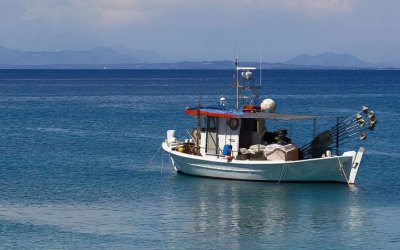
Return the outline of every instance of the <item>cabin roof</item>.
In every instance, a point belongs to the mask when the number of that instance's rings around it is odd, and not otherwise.
[[[232,110],[225,110],[218,108],[187,108],[185,111],[186,114],[191,115],[195,115],[199,114],[201,116],[211,116],[215,117],[232,118],[239,118],[236,116],[240,113],[239,112]]]
[[[232,110],[225,110],[218,108],[187,108],[185,111],[186,114],[191,115],[196,115],[199,113],[200,116],[207,116],[227,118],[251,119],[258,119],[281,120],[296,120],[309,119],[326,118],[326,116],[303,115],[299,114],[286,114],[268,113],[260,112],[252,113],[240,111]]]
[[[245,119],[260,119],[279,120],[295,120],[308,119],[312,119],[323,118],[323,116],[306,115],[296,114],[287,114],[267,113],[259,112],[257,113],[244,113],[244,114],[240,116],[240,118]]]

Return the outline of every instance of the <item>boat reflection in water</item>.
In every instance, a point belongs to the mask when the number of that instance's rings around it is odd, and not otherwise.
[[[338,184],[287,184],[232,181],[208,180],[203,178],[191,181],[198,187],[191,187],[195,192],[192,197],[197,197],[196,204],[188,204],[184,206],[193,206],[193,221],[184,226],[189,233],[202,233],[208,236],[206,241],[222,244],[231,249],[270,247],[305,247],[315,243],[315,246],[321,245],[321,241],[329,245],[333,244],[339,248],[345,248],[362,245],[366,238],[371,242],[371,230],[375,227],[373,221],[366,221],[365,214],[358,204],[357,193],[357,188],[353,187],[349,188]],[[328,238],[329,232],[337,236]],[[313,239],[308,237],[314,235]]]

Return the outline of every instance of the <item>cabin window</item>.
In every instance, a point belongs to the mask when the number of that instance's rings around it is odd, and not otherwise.
[[[208,131],[215,131],[216,133],[217,127],[217,118],[215,117],[207,117],[207,125]]]
[[[217,130],[218,118],[216,117],[207,117],[207,123],[206,121],[207,126],[206,149],[206,153],[215,155],[218,154],[218,135]]]

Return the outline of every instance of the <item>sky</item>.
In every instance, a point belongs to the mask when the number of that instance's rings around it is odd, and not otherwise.
[[[394,62],[400,64],[400,0],[0,0],[0,45],[10,48],[28,51],[82,50],[100,46],[112,47],[121,45],[130,48],[157,52],[175,60],[232,60],[238,51],[241,60],[258,60],[260,50],[264,62],[283,62],[303,53],[314,55],[325,52],[350,53],[365,61],[373,63]]]

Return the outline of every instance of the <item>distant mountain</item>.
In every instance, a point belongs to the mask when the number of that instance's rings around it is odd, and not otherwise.
[[[306,66],[315,66],[332,67],[355,68],[372,68],[377,67],[373,64],[362,61],[356,57],[352,55],[348,54],[338,54],[330,52],[326,52],[328,53],[324,53],[314,56],[306,54],[302,54],[296,57],[285,62],[285,64],[297,65]]]
[[[76,51],[66,50],[55,52],[40,51],[38,52],[28,52],[5,48],[7,47],[0,46],[0,64],[7,65],[16,65],[14,66],[23,65],[64,65],[85,65],[89,64],[93,65],[114,64],[121,64],[142,63],[142,61],[132,56],[120,54],[108,48],[103,47],[99,47],[89,50]]]
[[[169,58],[165,57],[165,56],[153,51],[140,50],[136,49],[128,48],[123,45],[119,44],[115,44],[117,45],[110,46],[113,50],[120,54],[132,56],[136,58],[144,63],[161,63],[172,62],[173,60]]]

